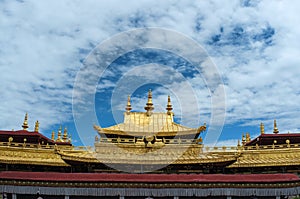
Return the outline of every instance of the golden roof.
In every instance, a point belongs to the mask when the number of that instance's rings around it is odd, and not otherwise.
[[[155,150],[149,151],[146,155],[142,153],[140,154],[133,152],[128,151],[125,153],[123,149],[117,148],[112,148],[108,146],[101,149],[101,152],[89,151],[81,151],[81,152],[69,150],[64,150],[58,151],[64,160],[70,160],[74,161],[94,163],[115,164],[147,164],[151,165],[168,164],[196,164],[219,163],[223,163],[236,161],[237,157],[235,153],[228,154],[224,155],[217,154],[212,152],[203,153],[195,152],[191,150],[184,152],[176,146],[173,147],[168,150]]]
[[[56,153],[54,149],[31,148],[18,147],[0,146],[0,163],[13,164],[35,165],[54,166],[62,166],[66,167],[71,165],[66,164],[59,154]]]
[[[244,150],[238,158],[237,161],[232,164],[227,168],[248,167],[255,167],[276,166],[285,166],[300,165],[300,148],[283,148],[279,149],[279,148],[273,149],[269,149],[248,150]]]
[[[128,96],[126,110],[124,114],[124,122],[116,125],[105,128],[100,127],[95,125],[94,128],[101,134],[114,134],[126,136],[155,136],[165,136],[188,135],[192,135],[196,136],[196,134],[201,132],[207,129],[205,125],[198,128],[191,128],[183,126],[174,122],[173,117],[172,106],[170,96],[168,96],[167,106],[166,110],[168,111],[166,113],[160,112],[152,112],[154,108],[152,100],[152,93],[149,89],[148,96],[148,100],[145,107],[146,112],[131,112],[130,96]]]
[[[95,126],[95,128],[99,133],[124,135],[137,136],[150,136],[154,135],[159,136],[169,136],[184,135],[195,134],[205,130],[205,126],[198,128],[191,128],[183,126],[174,122],[173,119],[173,114],[163,113],[152,113],[151,115],[147,115],[147,113],[143,112],[130,112],[124,114],[124,122],[110,127],[104,128],[98,127],[100,126]]]

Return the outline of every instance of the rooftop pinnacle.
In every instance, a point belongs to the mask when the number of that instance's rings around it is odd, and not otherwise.
[[[126,112],[130,112],[132,109],[130,100],[130,96],[128,94],[128,98],[126,108],[125,107]]]
[[[37,121],[36,120],[35,127],[34,131],[37,132],[39,131],[39,122]]]
[[[168,96],[168,100],[167,107],[166,109],[168,114],[173,113],[171,112],[173,108],[172,107],[170,96]]]
[[[265,133],[264,128],[264,124],[262,122],[260,125],[260,130],[261,134],[264,134]]]
[[[278,131],[276,120],[274,120],[274,128],[273,132],[274,134],[278,134],[279,133],[279,129]]]
[[[26,112],[24,120],[22,127],[23,127],[23,130],[27,130],[29,128],[28,123],[28,115]]]
[[[63,141],[66,142],[67,142],[68,138],[67,128],[64,128]]]
[[[153,109],[154,111],[154,109],[152,101],[152,95],[151,88],[148,92],[148,100],[145,107],[144,107],[147,112],[147,115],[150,116],[152,111]]]

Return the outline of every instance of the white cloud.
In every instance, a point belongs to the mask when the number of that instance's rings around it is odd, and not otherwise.
[[[242,1],[227,1],[154,1],[126,1],[126,5],[121,1],[27,1],[23,3],[16,1],[0,1],[0,88],[1,94],[0,117],[0,129],[6,129],[17,128],[16,124],[22,121],[25,111],[29,112],[32,118],[40,120],[42,129],[47,129],[52,125],[72,120],[71,109],[72,87],[76,73],[80,69],[82,61],[93,48],[100,42],[121,31],[136,27],[143,27],[152,26],[172,29],[183,33],[199,42],[208,52],[216,64],[225,83],[227,102],[226,124],[258,125],[262,120],[271,128],[273,117],[282,127],[284,131],[291,130],[300,131],[299,121],[300,81],[299,77],[300,47],[298,40],[300,33],[300,29],[297,23],[300,19],[299,9],[300,5],[298,1],[275,1],[271,3],[267,1],[256,1],[251,5],[243,5]],[[210,96],[202,88],[197,91],[200,98],[200,115],[201,121],[207,121],[210,113]],[[188,119],[200,116],[188,107]],[[170,87],[176,89],[183,86],[175,82]],[[188,79],[192,84],[197,85],[198,79]],[[114,82],[107,81],[105,85],[113,86]],[[158,102],[166,97],[157,96]],[[183,97],[188,103],[189,97]],[[201,113],[205,113],[203,119]]]

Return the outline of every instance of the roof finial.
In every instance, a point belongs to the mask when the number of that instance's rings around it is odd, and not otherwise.
[[[246,142],[252,141],[251,140],[251,138],[249,133],[246,133]]]
[[[172,106],[170,96],[168,96],[168,100],[167,107],[166,109],[168,114],[171,114],[173,109]]]
[[[64,128],[63,141],[66,142],[68,141],[68,137],[67,128]]]
[[[277,127],[276,118],[274,121],[274,128],[273,133],[278,134],[279,132],[279,131]]]
[[[39,132],[39,121],[37,120],[35,124],[35,130],[33,131],[38,132]]]
[[[260,125],[260,131],[261,135],[265,133],[264,126],[264,124],[262,122]]]
[[[154,110],[153,104],[152,101],[152,93],[151,89],[149,89],[148,94],[148,100],[145,107],[144,107],[147,112],[147,115],[150,116],[152,112],[152,110]]]
[[[130,99],[130,95],[128,95],[127,104],[125,109],[128,114],[132,109]]]
[[[22,126],[23,128],[23,130],[27,130],[29,128],[28,123],[28,113],[26,113],[25,116],[24,121]]]
[[[58,136],[56,140],[56,142],[62,142],[61,136],[62,132],[61,133],[62,128],[60,125],[58,132]]]
[[[56,132],[52,131],[51,140],[53,140],[54,142],[55,138],[55,133]]]
[[[242,135],[242,145],[245,145],[246,141],[246,139],[244,133]]]

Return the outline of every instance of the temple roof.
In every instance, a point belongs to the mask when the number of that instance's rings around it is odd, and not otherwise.
[[[0,130],[0,142],[22,143],[36,144],[41,143],[39,144],[60,145],[67,145],[71,146],[71,140],[68,136],[66,127],[63,134],[62,136],[61,127],[59,130],[58,135],[58,139],[54,140],[54,132],[52,132],[52,139],[50,139],[42,134],[39,130],[39,124],[40,124],[37,120],[35,123],[34,131],[28,131],[28,115],[26,112],[24,121],[22,125],[23,129],[21,130]]]
[[[63,161],[60,155],[56,153],[57,152],[53,149],[43,148],[29,148],[13,146],[14,147],[0,146],[0,163],[11,164],[35,165],[50,166],[60,166],[67,167],[71,165],[69,165]]]
[[[274,144],[286,144],[287,140],[289,140],[289,143],[292,144],[296,143],[300,143],[300,133],[279,133],[277,134],[262,134],[255,138],[245,144],[247,146],[255,146],[256,144],[261,145],[272,145],[276,139],[276,143]]]
[[[293,144],[299,144],[300,142],[300,133],[289,133],[291,132],[285,133],[279,133],[279,131],[277,125],[276,120],[274,120],[274,126],[273,133],[265,133],[264,125],[262,122],[260,125],[260,135],[253,139],[250,138],[250,134],[248,133],[247,132],[245,137],[243,133],[242,140],[242,142],[244,146],[254,146],[259,145],[257,146],[274,145]]]
[[[238,158],[237,161],[232,164],[227,167],[229,168],[235,168],[239,167],[250,168],[256,167],[285,166],[295,166],[300,165],[300,149],[298,148],[287,148],[283,146],[278,146],[275,147],[277,148],[259,149],[260,150],[251,149],[247,150],[247,147]]]
[[[0,130],[0,135],[3,136],[7,135],[14,136],[26,136],[35,137],[52,143],[53,141],[47,137],[40,133],[35,131],[19,130],[14,131],[16,130],[9,131],[7,130]]]
[[[62,157],[62,159],[66,160],[70,160],[78,162],[100,163],[111,164],[132,164],[130,165],[139,164],[137,165],[143,164],[156,165],[169,163],[167,164],[205,164],[224,163],[229,164],[236,161],[237,157],[234,153],[230,154],[222,155],[211,153],[204,153],[197,156],[193,154],[187,154],[183,155],[182,151],[178,151],[174,150],[171,152],[163,151],[154,151],[150,154],[145,155],[141,154],[141,155],[129,153],[125,153],[124,151],[120,150],[115,150],[112,157],[112,153],[103,154],[105,153],[98,154],[92,151],[88,151],[79,153],[75,151],[69,150],[62,150],[58,152]]]
[[[145,108],[146,112],[131,112],[131,108],[130,97],[128,97],[128,100],[124,115],[124,122],[116,125],[105,128],[101,128],[100,126],[93,126],[100,134],[111,134],[135,136],[150,136],[154,135],[159,136],[165,136],[188,135],[195,135],[205,130],[207,126],[203,125],[198,128],[192,128],[188,127],[175,123],[173,119],[174,115],[172,111],[172,106],[170,96],[168,96],[167,109],[166,107],[167,112],[152,112],[154,108],[152,101],[152,94],[150,89],[148,96],[148,100]]]
[[[69,142],[59,142],[52,140],[40,133],[35,131],[20,130],[14,131],[15,130],[10,131],[4,130],[0,130],[0,142],[8,142],[8,140],[11,136],[13,138],[12,142],[21,143],[25,142],[24,141],[24,139],[26,139],[26,143],[30,143],[37,144],[41,142],[47,143],[51,145],[57,144],[58,145],[71,145],[71,143]]]
[[[108,133],[123,135],[140,136],[149,136],[154,134],[157,136],[175,136],[178,132],[178,135],[194,134],[198,133],[205,128],[204,125],[201,129],[199,128],[191,128],[183,126],[174,122],[173,121],[173,114],[161,113],[153,113],[149,116],[143,112],[131,112],[124,114],[124,122],[110,127],[105,128],[95,127],[98,132],[107,134]]]

